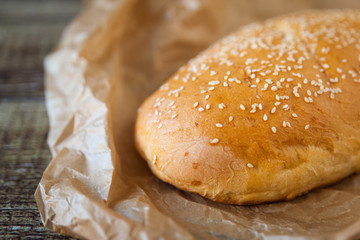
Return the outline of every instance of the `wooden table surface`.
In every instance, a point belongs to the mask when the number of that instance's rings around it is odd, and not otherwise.
[[[48,120],[44,102],[44,85],[43,62],[44,58],[55,46],[64,28],[80,9],[81,4],[80,0],[0,0],[0,167],[0,238],[13,239],[19,238],[42,239],[69,239],[71,238],[53,233],[43,227],[34,197],[35,190],[44,170],[51,158],[46,141],[48,129]]]

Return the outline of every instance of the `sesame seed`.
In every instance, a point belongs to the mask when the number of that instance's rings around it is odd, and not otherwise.
[[[172,115],[171,119],[172,118],[173,119],[177,117],[179,115],[176,114]]]
[[[223,82],[223,84],[226,88],[228,85],[228,83],[227,82]]]
[[[251,168],[255,167],[250,163],[249,163],[246,165],[250,168]]]
[[[233,117],[231,115],[229,118],[229,122],[233,121]]]
[[[210,104],[206,104],[206,110],[210,109]]]
[[[216,123],[216,125],[215,123],[216,127],[219,127],[220,128],[224,126],[220,123]]]
[[[287,121],[286,124],[290,129],[291,127],[291,126],[290,122]]]
[[[207,90],[210,91],[211,91],[215,89],[215,87],[211,87]]]
[[[280,102],[275,102],[274,105],[277,106],[281,104]]]
[[[256,108],[254,108],[249,112],[251,113],[255,113],[256,112]]]
[[[277,129],[276,131],[276,127],[273,126],[271,129],[273,133],[276,133]]]
[[[268,86],[268,83],[265,83],[263,88],[260,90],[264,91],[267,90]]]
[[[211,144],[215,144],[219,142],[219,139],[215,138],[210,141]]]
[[[161,128],[163,125],[161,122],[158,126],[158,128]]]
[[[198,109],[199,113],[200,112],[204,111],[204,108],[200,107]]]
[[[282,126],[285,127],[287,126],[286,121],[283,121]]]
[[[198,106],[200,104],[197,102],[195,102],[193,106],[194,108]]]
[[[201,90],[200,93],[202,94],[208,92],[205,90]]]
[[[273,107],[271,111],[271,113],[275,113],[276,109],[276,107]]]
[[[152,161],[154,165],[156,163],[157,157],[156,155],[153,155],[153,161]]]
[[[292,113],[292,116],[296,118],[297,117],[299,116],[295,113]]]
[[[263,120],[266,121],[267,121],[268,118],[266,114],[263,115]]]
[[[278,88],[276,86],[272,86],[271,89],[272,91],[276,91]]]
[[[166,83],[162,85],[161,84],[160,90],[169,90],[169,85],[170,84]]]
[[[330,68],[329,67],[329,65],[327,64],[323,64],[323,67],[326,69]]]
[[[308,123],[305,127],[306,130],[309,129],[309,125]]]
[[[349,70],[348,73],[351,74],[352,77],[356,77],[357,75],[357,73],[352,70]],[[360,55],[359,54],[359,56],[360,56]]]
[[[211,96],[207,95],[205,96],[205,100],[209,99],[209,97]]]
[[[218,80],[216,80],[208,82],[208,85],[213,85],[211,86],[218,85],[220,82]]]
[[[210,76],[213,76],[217,74],[217,72],[212,70],[210,72]]]
[[[287,99],[291,98],[287,95],[282,95],[284,96],[279,96],[281,100],[282,99]]]
[[[339,68],[336,69],[338,73],[342,73],[342,70]]]
[[[321,50],[321,52],[326,54],[327,53],[330,51],[330,47],[325,48],[324,46]]]
[[[242,104],[240,104],[240,109],[242,110],[246,110],[245,106]]]
[[[224,109],[226,107],[224,103],[221,103],[218,105],[219,109]]]

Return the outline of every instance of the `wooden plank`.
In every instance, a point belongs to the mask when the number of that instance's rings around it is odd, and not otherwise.
[[[0,103],[0,160],[1,164],[0,173],[0,236],[6,238],[11,238],[24,237],[31,238],[70,239],[72,238],[52,233],[42,226],[39,214],[34,197],[35,190],[44,170],[51,158],[46,142],[46,138],[48,130],[48,120],[43,100],[24,100],[6,101],[2,100]]]
[[[0,167],[0,238],[11,239],[19,238],[40,239],[73,239],[69,237],[53,233],[42,226],[40,217],[34,197],[35,190],[44,170],[51,158],[46,142],[48,127],[48,119],[44,104],[43,63],[44,58],[56,45],[63,29],[79,10],[81,2],[74,0],[70,1],[56,0],[0,0]]]
[[[56,45],[64,28],[80,9],[80,1],[72,1],[50,0],[45,1],[37,0],[28,0],[24,1],[16,0],[0,0],[0,98],[41,97],[44,95],[43,72],[43,62],[44,58]]]

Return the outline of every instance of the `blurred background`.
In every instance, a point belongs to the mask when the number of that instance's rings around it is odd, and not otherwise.
[[[80,10],[82,2],[78,0],[0,0],[0,167],[0,238],[13,238],[24,237],[35,238],[64,239],[68,237],[51,233],[42,226],[40,218],[33,195],[44,170],[51,158],[46,142],[48,123],[44,102],[44,82],[43,61],[45,56],[55,48],[64,28],[76,15]],[[355,0],[238,0],[245,11],[238,13],[243,15],[242,21],[237,25],[241,26],[256,20],[261,20],[281,14],[312,8],[360,8],[360,2]],[[198,0],[183,0],[190,2],[195,2]]]
[[[34,239],[67,239],[67,237],[51,233],[42,226],[41,221],[33,195],[44,170],[51,158],[46,142],[48,127],[48,121],[44,103],[44,89],[43,62],[44,58],[55,46],[64,28],[80,9],[82,1],[74,0],[0,0],[0,239],[12,239],[23,237]]]

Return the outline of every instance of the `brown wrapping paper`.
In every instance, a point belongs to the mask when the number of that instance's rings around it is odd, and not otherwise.
[[[360,232],[360,175],[354,175],[330,187],[322,188],[291,201],[251,206],[239,206],[219,204],[190,193],[181,191],[156,179],[134,148],[133,130],[136,110],[140,103],[183,64],[213,42],[244,24],[289,12],[310,8],[337,7],[360,8],[359,1],[345,0],[341,1],[283,0],[266,1],[226,0],[95,0],[87,2],[83,11],[65,31],[58,48],[46,58],[46,101],[50,122],[48,141],[53,157],[41,180],[35,194],[44,225],[53,231],[86,239],[279,239],[341,239],[356,238]]]

